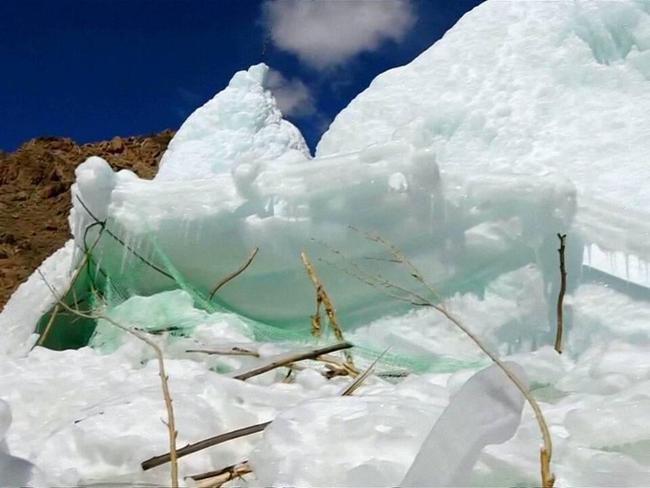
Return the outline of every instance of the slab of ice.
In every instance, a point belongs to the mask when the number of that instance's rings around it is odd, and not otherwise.
[[[92,242],[100,230],[97,226],[86,232],[93,220],[84,205],[98,218],[108,217],[107,227],[119,240],[105,233],[94,255],[105,273],[130,294],[149,294],[176,286],[181,278],[205,293],[244,262],[251,249],[259,247],[260,253],[247,271],[221,291],[216,299],[225,307],[262,321],[279,324],[303,323],[312,313],[313,292],[298,255],[305,250],[318,265],[319,272],[342,317],[350,321],[381,315],[391,306],[376,289],[358,285],[346,272],[357,266],[401,284],[412,278],[386,256],[387,250],[350,227],[377,232],[403,250],[443,294],[460,289],[482,289],[487,280],[501,272],[543,259],[554,264],[554,231],[570,226],[575,206],[573,186],[567,181],[550,176],[533,178],[494,174],[482,176],[453,175],[444,187],[433,155],[408,145],[392,143],[355,153],[316,159],[303,164],[277,166],[261,160],[253,172],[220,174],[209,180],[181,181],[143,181],[122,172],[113,175],[105,162],[93,158],[79,167],[74,189],[73,230],[79,248]],[[166,271],[168,276],[145,263],[142,257]],[[396,174],[407,186],[395,186]]]
[[[519,390],[498,366],[493,365],[472,376],[455,395],[426,438],[400,486],[409,487],[438,486],[467,486],[472,469],[484,447],[489,444],[500,444],[510,439],[518,428],[525,399]],[[508,362],[505,366],[525,384],[525,373],[516,363]]]

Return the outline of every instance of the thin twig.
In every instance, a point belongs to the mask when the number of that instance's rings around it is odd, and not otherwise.
[[[260,357],[259,353],[256,351],[238,347],[234,347],[226,350],[218,350],[196,349],[188,349],[184,352],[189,353],[201,353],[211,355],[238,356],[243,356]]]
[[[225,285],[231,281],[245,271],[251,264],[260,250],[257,246],[251,253],[248,257],[246,261],[235,271],[228,275],[217,283],[213,288],[209,296],[209,300],[212,300],[216,293]]]
[[[61,307],[78,316],[95,320],[104,320],[127,333],[132,335],[150,346],[154,351],[157,358],[159,374],[161,381],[161,386],[167,413],[167,422],[164,424],[167,426],[170,450],[169,461],[171,464],[171,484],[172,488],[178,488],[178,468],[176,444],[177,433],[175,425],[175,419],[171,396],[164,361],[164,357],[161,349],[156,343],[144,335],[124,326],[107,316],[102,314],[92,314],[86,313],[76,310],[69,306],[58,296],[56,291],[50,284],[40,270],[38,270],[41,277]]]
[[[560,246],[558,250],[560,267],[561,283],[557,301],[557,323],[555,343],[554,348],[560,355],[562,352],[563,319],[563,302],[566,289],[566,281],[567,275],[565,265],[565,248],[566,234],[558,234],[557,235],[560,241]]]
[[[75,195],[77,199],[88,214],[94,221],[95,223],[100,225],[102,230],[136,257],[145,264],[168,278],[175,281],[175,277],[147,259],[130,246],[121,238],[111,231],[107,226],[106,221],[102,221],[97,218],[78,195]]]
[[[337,351],[351,348],[353,345],[347,342],[340,343],[309,351],[287,355],[279,359],[277,359],[267,364],[262,365],[240,374],[233,376],[234,379],[245,380],[264,373],[274,369],[280,367],[299,361],[317,358],[322,355]]]
[[[324,308],[331,328],[337,340],[341,341],[345,340],[340,326],[337,319],[334,307],[318,276],[315,271],[313,266],[305,252],[301,252],[301,258],[307,273],[315,288],[317,301],[316,312],[312,319],[312,332],[316,326],[318,330],[318,336],[320,333],[320,305],[322,304]],[[346,362],[352,367],[354,366],[352,355],[349,351],[345,351]]]
[[[188,455],[228,441],[263,431],[272,421],[269,421],[238,429],[202,440],[195,443],[184,446],[176,451],[177,459]],[[155,456],[142,462],[141,467],[145,471],[170,462],[171,458],[170,452],[161,455]]]

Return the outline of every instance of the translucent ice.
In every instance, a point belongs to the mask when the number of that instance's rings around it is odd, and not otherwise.
[[[524,397],[514,384],[498,366],[494,365],[473,375],[455,395],[426,438],[400,486],[409,487],[440,486],[467,486],[472,469],[485,445],[503,443],[514,435],[520,423]],[[514,363],[510,362],[505,364],[511,372],[525,383],[524,371]]]

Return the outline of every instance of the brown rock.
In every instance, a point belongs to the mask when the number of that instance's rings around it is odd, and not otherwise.
[[[114,169],[129,168],[142,178],[151,178],[156,172],[159,160],[174,132],[166,131],[151,136],[122,138],[116,137],[109,141],[79,145],[67,138],[39,138],[28,141],[13,153],[0,153],[0,245],[7,257],[2,259],[0,282],[0,309],[17,286],[47,257],[63,245],[70,235],[67,219],[71,203],[69,187],[74,180],[74,169],[87,158],[95,155],[106,159]]]
[[[115,136],[110,142],[110,144],[108,148],[109,151],[113,153],[120,153],[124,151],[125,147],[124,141],[123,141],[121,137],[117,136]]]

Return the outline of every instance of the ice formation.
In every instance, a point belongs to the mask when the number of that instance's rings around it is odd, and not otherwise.
[[[229,172],[236,166],[246,164],[256,165],[258,161],[272,161],[276,164],[289,164],[309,159],[309,150],[299,130],[283,118],[271,94],[265,86],[268,70],[265,65],[261,64],[235,74],[228,87],[192,114],[184,123],[175,135],[161,161],[159,171],[155,179],[160,181],[201,179]]]
[[[74,239],[49,259],[13,296],[0,316],[0,397],[13,406],[14,420],[5,440],[12,454],[33,462],[46,473],[48,484],[169,483],[167,467],[142,473],[139,461],[167,450],[163,406],[153,354],[147,346],[99,319],[88,347],[59,352],[31,345],[55,300],[40,274],[63,295],[86,249],[93,255],[69,300],[98,301],[107,316],[152,334],[164,350],[178,419],[179,444],[276,418],[266,432],[185,457],[179,466],[183,477],[248,459],[254,467],[251,486],[393,486],[401,482],[416,457],[430,449],[455,454],[446,467],[475,465],[462,481],[440,467],[405,481],[493,486],[538,485],[540,436],[533,415],[526,405],[513,437],[500,445],[467,442],[470,454],[445,447],[454,441],[447,419],[487,420],[488,408],[475,416],[462,408],[480,406],[480,401],[452,403],[474,389],[470,377],[490,365],[480,351],[434,309],[409,307],[358,281],[354,275],[374,276],[427,293],[373,233],[397,245],[431,282],[448,309],[503,358],[521,365],[548,421],[554,443],[553,469],[559,486],[637,486],[650,484],[650,422],[646,411],[650,405],[649,194],[642,185],[650,176],[650,140],[645,122],[650,112],[650,1],[524,2],[489,0],[465,16],[444,38],[408,65],[382,74],[337,117],[311,158],[297,129],[283,120],[265,83],[265,65],[237,73],[228,87],[191,116],[172,141],[156,179],[145,182],[126,170],[115,174],[101,158],[90,158],[77,169],[70,223]],[[411,376],[393,383],[375,376],[352,398],[337,397],[349,378],[325,379],[313,364],[296,374],[293,383],[282,383],[284,372],[274,371],[244,383],[228,376],[292,348],[307,336],[315,297],[298,255],[308,252],[337,309],[361,365],[390,346],[383,368],[410,368]],[[569,290],[566,299],[565,352],[560,356],[550,346],[557,291],[557,232],[568,233]],[[239,345],[258,351],[260,358],[205,356],[188,350]],[[208,293],[219,280],[236,270],[256,246],[261,251],[248,270],[209,300]],[[441,432],[423,446],[427,433],[435,424]]]

